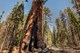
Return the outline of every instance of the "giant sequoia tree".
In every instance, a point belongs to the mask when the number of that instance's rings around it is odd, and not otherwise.
[[[43,4],[43,0],[33,0],[32,2],[32,6],[30,11],[28,15],[27,23],[25,35],[22,42],[21,47],[23,50],[27,44],[28,47],[29,45],[29,48],[27,47],[28,50],[30,48],[31,51],[31,47],[34,46],[36,48],[43,48],[43,44],[41,43],[43,43],[42,30],[42,14]],[[32,43],[32,44],[31,45],[31,43]]]

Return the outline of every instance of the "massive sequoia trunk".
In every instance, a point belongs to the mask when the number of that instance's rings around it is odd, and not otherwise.
[[[31,9],[28,16],[28,20],[27,24],[26,33],[23,39],[23,44],[21,46],[22,49],[25,48],[25,45],[30,45],[31,43],[30,42],[34,42],[34,47],[41,48],[44,46],[42,45],[41,47],[42,42],[43,43],[42,30],[42,11],[43,5],[42,4],[42,0],[33,0]],[[31,39],[31,37],[32,37],[32,38]],[[30,40],[31,40],[32,41],[30,41]],[[30,47],[30,49],[31,49],[31,48]]]

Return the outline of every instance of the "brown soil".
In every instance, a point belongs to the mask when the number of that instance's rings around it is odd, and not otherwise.
[[[62,49],[58,48],[51,48],[47,51],[49,52],[40,52],[43,53],[80,53],[80,49],[76,48],[66,48]],[[11,52],[14,53],[19,53],[19,49],[15,49]],[[1,53],[8,53],[8,50],[2,50],[4,51],[0,52]],[[23,50],[20,52],[25,53],[32,53],[30,52],[24,52]],[[39,53],[37,51],[39,50],[35,49],[37,50],[33,53]]]

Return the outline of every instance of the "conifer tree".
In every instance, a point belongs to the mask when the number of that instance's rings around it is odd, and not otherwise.
[[[68,19],[68,23],[69,27],[67,28],[71,29],[68,31],[70,31],[69,35],[70,34],[72,40],[72,44],[77,45],[75,46],[79,45],[79,42],[76,41],[79,41],[80,38],[79,33],[79,29],[80,31],[79,26],[78,18],[79,18],[77,14],[76,13],[75,14],[73,10],[68,7],[66,10],[67,11]]]
[[[14,46],[17,46],[19,44],[18,37],[21,35],[18,33],[21,33],[19,25],[23,22],[24,14],[24,4],[23,3],[19,4],[17,1],[17,3],[12,10],[12,11],[9,15],[7,21],[6,22],[8,27],[7,31],[8,29],[7,34],[9,37],[10,35],[9,39],[9,43],[8,41],[9,45],[8,44],[9,47],[9,53],[11,53]]]

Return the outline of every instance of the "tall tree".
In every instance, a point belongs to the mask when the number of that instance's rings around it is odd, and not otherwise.
[[[28,49],[30,48],[31,49],[31,46],[33,46],[34,45],[34,47],[37,47],[37,48],[44,48],[42,43],[43,43],[43,37],[42,37],[42,9],[43,9],[43,0],[34,0],[32,1],[32,6],[30,11],[28,15],[27,28],[26,29],[25,35],[23,39],[23,43],[21,44],[22,50],[26,45],[31,45],[29,48],[27,48]],[[31,45],[31,42],[34,42],[33,45]],[[33,39],[35,39],[33,40]],[[32,37],[32,38],[31,37]],[[32,40],[31,39],[32,39]],[[31,41],[30,40],[31,40]]]
[[[52,33],[46,21],[44,25],[43,31],[44,35],[43,33],[44,42],[46,43],[47,47],[51,47],[52,45]]]
[[[70,36],[71,34],[72,44],[77,45],[78,45],[79,42],[76,41],[79,41],[80,36],[79,35],[79,29],[80,31],[79,27],[80,29],[78,20],[79,16],[75,13],[74,12],[74,11],[68,7],[66,11],[67,11],[68,19],[68,23],[69,27],[68,27],[70,30],[69,29],[70,33],[69,32]],[[73,42],[73,40],[74,40],[74,41]]]
[[[51,36],[52,36],[49,26],[49,25],[51,21],[51,14],[52,16],[51,11],[48,7],[44,6],[43,9],[43,13],[42,26],[42,30],[43,34],[42,32],[44,39],[44,40],[47,46],[52,46],[52,41],[51,38],[52,40]],[[47,40],[48,40],[48,41],[47,42]]]
[[[66,37],[63,25],[60,19],[58,17],[56,20],[57,32],[57,38],[56,36],[57,46],[58,46],[62,47],[64,44]],[[64,39],[63,40],[63,38],[64,38]],[[62,43],[63,43],[63,44],[62,45]]]
[[[8,17],[8,18],[6,22],[8,27],[7,31],[8,29],[7,34],[9,37],[10,35],[9,41],[10,39],[9,44],[9,53],[11,53],[14,46],[19,44],[17,42],[18,39],[17,38],[19,34],[20,33],[22,33],[18,30],[21,29],[19,27],[19,23],[20,25],[23,21],[24,15],[24,6],[23,1],[20,5],[17,1],[17,3],[12,10],[12,11]],[[15,25],[15,23],[16,23],[16,24]]]
[[[64,28],[66,27],[66,16],[64,12],[62,11],[60,11],[60,18]]]
[[[52,41],[54,47],[55,46],[56,46],[57,41],[56,43],[56,38],[57,34],[56,36],[56,30],[54,26],[53,28],[53,32],[52,36],[53,34],[52,39],[53,43]]]

